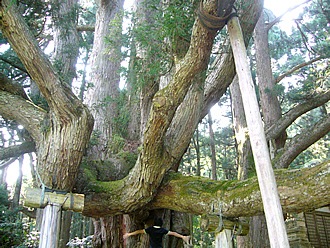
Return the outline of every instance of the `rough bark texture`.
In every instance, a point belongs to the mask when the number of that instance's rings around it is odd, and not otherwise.
[[[93,119],[86,106],[81,103],[68,86],[57,74],[49,61],[39,47],[26,24],[11,1],[0,1],[0,26],[2,33],[8,40],[11,46],[15,51],[27,70],[32,80],[37,84],[40,91],[47,101],[50,110],[47,114],[46,111],[39,108],[30,101],[17,95],[13,95],[6,91],[1,91],[1,99],[0,104],[3,108],[11,104],[9,109],[16,111],[11,113],[5,110],[1,111],[3,117],[16,120],[26,128],[29,132],[36,144],[37,162],[37,167],[40,183],[49,188],[60,190],[71,191],[74,185],[80,163],[90,136],[93,124]],[[59,226],[61,215],[61,204],[50,203],[46,206],[41,229],[40,247],[57,247],[59,239]]]
[[[79,53],[79,40],[78,31],[76,27],[78,18],[77,16],[78,6],[78,0],[51,0],[52,8],[52,16],[54,35],[54,50],[55,50],[53,58],[55,66],[63,79],[68,85],[72,85],[72,81],[76,76],[76,65]]]
[[[36,143],[38,159],[38,169],[43,183],[51,188],[60,189],[71,190],[74,184],[80,162],[85,148],[88,141],[93,123],[93,119],[88,110],[74,95],[71,90],[60,79],[49,62],[36,43],[26,24],[10,1],[1,1],[0,10],[1,21],[0,24],[2,31],[25,66],[31,77],[37,84],[40,90],[45,97],[51,109],[47,116],[45,112],[31,103],[2,91],[1,94],[8,97],[6,100],[11,99],[12,103],[16,105],[16,111],[24,106],[24,111],[19,111],[20,119],[15,116],[15,120],[19,119],[29,132]],[[12,117],[11,113],[7,112],[8,117]]]
[[[121,53],[120,55],[121,39],[121,28],[118,29],[117,25],[113,25],[113,23],[122,21],[123,0],[100,0],[98,4],[92,56],[90,62],[92,66],[91,81],[93,85],[87,92],[85,101],[89,106],[95,119],[94,130],[93,128],[95,142],[88,147],[88,160],[109,161],[115,161],[105,164],[103,170],[110,175],[112,179],[119,179],[118,177],[125,169],[111,157],[118,149],[114,144],[115,136],[119,137],[118,126],[122,124],[116,122],[119,112],[118,105]],[[94,226],[95,234],[93,243],[97,247],[108,248],[106,247],[118,248],[122,247],[123,243],[121,239],[122,235],[121,229],[123,216],[105,216],[93,222],[98,224]]]
[[[256,49],[256,69],[257,79],[259,87],[261,108],[263,120],[266,129],[271,125],[281,118],[282,114],[280,104],[277,97],[277,93],[275,89],[276,84],[272,74],[271,61],[269,52],[268,39],[268,30],[265,23],[264,16],[264,12],[262,12],[259,20],[257,23],[254,34],[254,42]],[[286,133],[284,129],[281,134],[273,140],[269,140],[270,156],[274,157],[277,152],[277,150],[283,148],[286,140]]]
[[[232,52],[229,47],[224,53],[220,53],[216,58],[210,68],[215,68],[207,76],[204,95],[205,95],[204,103],[202,109],[203,109],[201,117],[202,118],[206,115],[210,107],[217,103],[222,95],[225,93],[229,85],[231,84],[236,73],[234,63]],[[258,20],[263,7],[263,1],[257,0],[250,1],[244,2],[244,7],[239,11],[240,21],[243,32],[243,36],[245,40],[245,44],[247,45],[251,37],[256,24]]]
[[[221,202],[223,215],[227,217],[254,216],[263,212],[260,193],[256,177],[242,181],[213,181],[206,178],[198,177],[187,177],[174,173],[169,173],[161,186],[161,190],[157,191],[157,196],[151,204],[147,205],[145,209],[167,208],[182,212],[187,212],[195,214],[211,214],[219,212],[219,202]],[[276,179],[282,207],[285,212],[296,213],[318,208],[330,204],[330,198],[329,192],[330,184],[330,172],[329,161],[316,167],[296,170],[279,170],[275,171]],[[118,182],[93,182],[94,187],[90,189],[97,193],[86,195],[85,202],[84,215],[91,216],[101,216],[125,212],[130,212],[129,208],[121,208],[124,206],[118,206],[116,200],[121,196],[113,194],[118,190],[112,191],[112,188],[117,186]]]
[[[117,123],[115,121],[118,116],[118,106],[119,86],[120,76],[119,72],[121,55],[120,54],[120,31],[115,25],[111,25],[111,22],[122,20],[120,12],[123,8],[123,0],[101,0],[99,4],[96,17],[97,19],[94,37],[93,50],[91,61],[92,69],[91,82],[93,85],[88,89],[85,102],[90,106],[92,113],[95,118],[94,133],[96,140],[95,144],[89,147],[88,154],[89,159],[107,160],[111,154],[111,143],[117,131],[116,127]],[[107,39],[111,40],[111,45],[105,40]]]
[[[248,135],[247,126],[244,111],[241,94],[239,87],[237,75],[230,86],[230,90],[232,106],[233,125],[235,134],[235,138],[237,147],[237,154],[238,174],[237,176],[238,180],[242,180],[247,179],[248,175],[248,170],[252,168],[253,164],[251,147]]]

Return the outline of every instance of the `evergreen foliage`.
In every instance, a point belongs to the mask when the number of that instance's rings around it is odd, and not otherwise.
[[[18,209],[10,210],[10,203],[8,199],[8,193],[6,189],[0,184],[0,243],[0,247],[4,248],[17,247],[23,243],[24,237],[23,228],[23,224],[18,217]]]

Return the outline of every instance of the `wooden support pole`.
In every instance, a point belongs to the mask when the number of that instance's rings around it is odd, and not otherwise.
[[[271,162],[270,157],[258,104],[249,65],[247,58],[247,54],[242,32],[238,18],[235,16],[229,20],[227,26],[234,57],[237,75],[238,75],[240,88],[248,127],[252,150],[254,158],[257,175],[265,213],[271,248],[290,248],[287,236],[283,215]]]

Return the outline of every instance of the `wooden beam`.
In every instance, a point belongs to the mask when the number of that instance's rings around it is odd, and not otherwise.
[[[253,153],[258,180],[260,190],[267,224],[271,248],[279,247],[284,248],[290,248],[281,206],[275,178],[267,145],[264,129],[256,96],[249,64],[247,58],[247,54],[242,32],[238,17],[235,16],[229,20],[227,26],[234,57],[236,70],[239,80],[239,84],[241,92],[246,119]]]
[[[43,208],[47,206],[49,204],[57,204],[61,205],[63,210],[69,210],[77,212],[82,212],[84,208],[84,195],[82,194],[78,194],[68,193],[64,194],[53,192],[43,192],[42,189],[34,188],[28,188],[25,193],[24,206],[28,207],[39,208]]]

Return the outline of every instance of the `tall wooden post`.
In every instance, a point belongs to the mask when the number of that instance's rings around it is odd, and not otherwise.
[[[215,248],[233,248],[232,231],[227,229],[223,229],[221,232],[217,233],[215,233]]]
[[[58,246],[58,241],[57,239],[58,235],[61,217],[61,205],[52,203],[53,204],[48,204],[44,209],[42,222],[41,229],[39,244],[39,248],[57,248]]]
[[[236,70],[239,80],[239,84],[242,95],[243,104],[246,117],[254,160],[265,213],[270,243],[272,248],[290,248],[287,236],[282,210],[280,203],[277,187],[268,149],[265,135],[255,91],[249,65],[247,58],[247,54],[242,32],[239,21],[237,17],[233,17],[228,22],[227,26],[235,61]]]

